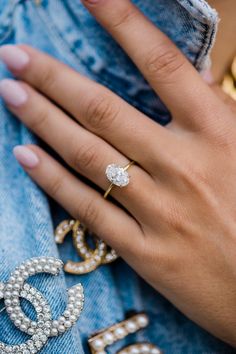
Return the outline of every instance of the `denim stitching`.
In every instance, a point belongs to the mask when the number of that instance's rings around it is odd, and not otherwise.
[[[196,43],[198,48],[200,43],[200,48],[198,53],[195,59],[194,64],[198,70],[203,70],[208,65],[209,61],[209,53],[214,43],[217,31],[218,25],[218,16],[217,11],[213,9],[203,0],[187,0],[189,5],[194,11],[191,12],[196,21],[194,21],[196,28],[199,32],[198,40],[193,44],[189,44],[189,50],[192,50]],[[177,0],[183,7],[187,9],[186,0]],[[209,14],[208,18],[203,10],[206,8]]]

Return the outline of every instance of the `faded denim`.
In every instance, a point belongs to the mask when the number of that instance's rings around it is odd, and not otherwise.
[[[82,281],[85,289],[85,308],[77,326],[61,337],[50,339],[47,346],[40,352],[44,354],[88,354],[87,339],[93,332],[122,320],[129,311],[147,311],[151,319],[151,323],[148,329],[130,337],[109,348],[108,352],[112,354],[125,345],[137,341],[149,341],[159,346],[168,354],[188,353],[193,354],[233,353],[234,350],[205,332],[177,311],[171,304],[142,281],[122,260],[112,265],[101,267],[97,271],[85,276],[73,276],[62,274],[56,278],[44,275],[34,277],[31,281],[47,298],[52,307],[55,318],[64,311],[66,300],[66,288]],[[78,0],[42,0],[42,5],[37,7],[32,0],[0,0],[0,44],[13,43],[27,43],[44,51],[63,61],[81,73],[105,85],[161,124],[167,124],[170,118],[167,111],[127,57],[111,38],[96,22],[83,7]],[[10,272],[20,263],[28,258],[39,256],[55,256],[66,260],[76,258],[69,239],[58,250],[53,239],[53,227],[65,217],[65,212],[58,206],[51,202],[25,173],[15,160],[12,154],[13,147],[18,144],[37,143],[37,139],[16,119],[9,113],[1,101],[0,108],[0,259],[0,282],[8,279]],[[217,24],[217,14],[202,0],[137,0],[134,1],[151,20],[172,38],[198,70],[202,70],[209,65],[209,53],[214,41]],[[25,341],[26,337],[13,326],[5,314],[0,314],[0,340],[11,344]],[[1,64],[0,71],[0,78],[10,77],[9,73]],[[33,311],[24,304],[27,311]]]

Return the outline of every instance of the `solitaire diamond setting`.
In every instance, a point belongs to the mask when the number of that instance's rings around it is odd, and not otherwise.
[[[128,172],[122,167],[116,164],[111,164],[109,165],[108,165],[105,172],[108,179],[111,183],[119,187],[124,187],[128,185],[130,180],[130,178]]]

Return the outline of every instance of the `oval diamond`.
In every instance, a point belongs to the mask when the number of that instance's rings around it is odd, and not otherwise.
[[[129,176],[128,172],[124,170],[124,168],[118,165],[115,164],[111,164],[107,166],[106,171],[106,175],[109,181],[115,185],[120,187],[124,187],[128,185],[129,183]]]

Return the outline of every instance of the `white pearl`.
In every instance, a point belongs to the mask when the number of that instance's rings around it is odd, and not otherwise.
[[[92,345],[94,349],[99,350],[104,348],[104,343],[101,339],[97,339],[97,341],[96,339]]]
[[[114,337],[112,333],[105,333],[103,337],[104,342],[109,345],[113,343],[114,341]]]
[[[58,330],[56,328],[52,328],[51,332],[53,336],[57,336],[58,334]]]
[[[71,314],[70,319],[73,323],[74,322],[76,321],[76,316],[72,315]]]
[[[72,323],[71,322],[67,320],[67,322],[66,320],[64,324],[66,328],[70,328],[72,325]]]
[[[149,345],[144,345],[146,344],[142,345],[140,349],[141,351],[141,353],[145,354],[148,353],[146,354],[150,353],[150,349]]]
[[[137,317],[137,321],[140,327],[143,328],[147,326],[149,322],[147,317],[145,315],[141,315]]]
[[[134,347],[134,349],[133,347],[130,351],[130,354],[140,354],[140,353],[139,349]]]
[[[64,332],[65,330],[65,329],[64,325],[59,325],[58,330],[60,332]]]
[[[114,332],[115,336],[119,339],[120,339],[124,338],[127,334],[124,328],[120,327],[121,328],[117,328]]]
[[[131,321],[128,321],[125,326],[126,328],[129,332],[129,333],[133,333],[137,331],[137,324],[136,326],[135,322]]]

